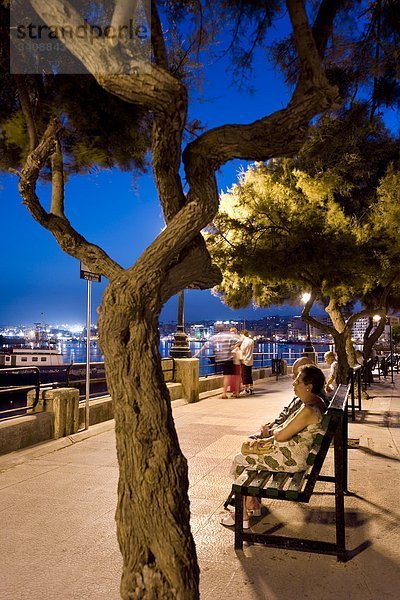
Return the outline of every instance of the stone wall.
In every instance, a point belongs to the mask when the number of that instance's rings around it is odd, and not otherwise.
[[[79,391],[73,388],[58,388],[41,391],[39,402],[31,414],[8,420],[0,421],[0,455],[11,452],[46,441],[73,434],[84,427],[85,404],[79,402]],[[187,402],[194,402],[198,400],[200,394],[213,391],[222,388],[223,382],[223,375],[215,375],[199,378],[198,373],[198,359],[176,359],[174,373],[177,381],[167,383],[172,402],[181,399]],[[108,396],[90,400],[90,426],[113,419],[113,406],[112,399]],[[273,376],[270,368],[253,370],[253,377],[255,381]],[[34,404],[35,391],[28,392],[28,407]]]

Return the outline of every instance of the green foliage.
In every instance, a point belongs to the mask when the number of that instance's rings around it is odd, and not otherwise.
[[[150,143],[150,122],[149,117],[133,106],[108,93],[100,87],[91,75],[77,75],[73,77],[65,75],[43,77],[39,76],[25,76],[21,85],[25,85],[34,111],[33,118],[40,138],[52,115],[61,117],[65,126],[62,135],[62,145],[65,156],[66,173],[83,172],[95,167],[102,168],[118,167],[123,170],[143,170],[145,166],[145,156]],[[29,139],[23,113],[20,105],[17,84],[14,78],[5,74],[0,76],[0,83],[2,83],[0,119],[0,170],[20,167],[29,151]]]
[[[382,180],[378,189],[378,202],[375,208],[375,224],[376,236],[380,237],[383,232],[391,236],[394,244],[399,235],[398,224],[400,217],[400,172],[395,170],[394,166],[390,164],[387,174]]]
[[[351,105],[355,98],[363,98],[368,102],[370,115],[374,115],[381,107],[394,108],[400,106],[400,68],[399,51],[400,31],[399,27],[400,17],[400,0],[373,0],[366,2],[360,0],[356,2],[340,2],[334,34],[329,33],[329,42],[325,60],[325,71],[330,82],[338,87],[342,98],[347,99]],[[271,52],[277,65],[283,72],[290,83],[294,83],[298,76],[299,68],[293,37],[289,35],[286,39],[281,39],[271,45]],[[310,2],[310,13],[315,14],[321,2]]]
[[[17,160],[17,163],[21,163],[25,160],[29,145],[29,137],[27,133],[24,117],[21,111],[15,111],[10,117],[3,120],[2,127],[2,132],[3,142],[9,152],[12,152]]]
[[[107,168],[116,167],[126,171],[142,171],[146,166],[146,154],[150,145],[151,121],[148,113],[106,92],[96,81],[92,75],[56,75],[52,74],[16,76],[9,74],[9,47],[10,41],[7,35],[1,35],[0,40],[0,172],[8,169],[21,167],[30,149],[30,143],[27,127],[20,100],[21,93],[25,93],[39,140],[53,115],[61,118],[64,125],[61,142],[64,155],[66,173],[84,172],[94,168]],[[86,4],[86,10],[111,10],[112,3],[96,0],[91,8]],[[6,3],[2,0],[0,4],[0,19],[2,23],[8,23],[9,15]],[[72,0],[76,8],[83,9],[81,1]]]
[[[297,159],[282,159],[254,165],[241,175],[239,182],[227,193],[221,196],[220,211],[207,237],[209,249],[225,275],[219,291],[226,303],[236,308],[246,306],[252,301],[263,307],[287,301],[299,304],[301,291],[313,289],[317,299],[326,306],[331,298],[346,313],[356,300],[372,305],[400,262],[400,245],[396,235],[400,227],[399,173],[389,160],[398,158],[398,141],[392,139],[380,123],[369,124],[364,113],[363,119],[357,113],[358,129],[354,123],[348,139],[337,136],[352,122],[350,114],[324,120],[315,129]],[[371,152],[370,161],[366,160],[366,152]],[[343,153],[338,151],[340,139]],[[387,174],[383,177],[385,161]]]
[[[312,177],[314,184],[321,179],[327,186],[331,185],[331,192],[347,215],[356,214],[360,220],[364,211],[368,212],[370,204],[376,202],[376,189],[390,162],[397,162],[399,158],[399,140],[393,139],[378,116],[371,120],[367,104],[355,104],[348,110],[342,110],[333,115],[322,117],[312,131],[296,160],[298,167]]]

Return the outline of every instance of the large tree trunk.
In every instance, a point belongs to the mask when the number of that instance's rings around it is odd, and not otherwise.
[[[347,350],[347,346],[348,336],[346,332],[338,332],[334,335],[335,349],[338,360],[338,366],[336,380],[336,384],[346,384],[348,377],[350,365]]]
[[[354,347],[351,338],[351,328],[347,326],[342,314],[339,306],[334,298],[331,298],[329,303],[325,310],[329,315],[332,321],[333,327],[332,333],[335,343],[335,348],[338,359],[337,384],[346,384],[350,367],[356,365],[356,357]]]
[[[197,564],[195,547],[189,524],[189,511],[187,462],[180,450],[173,420],[169,394],[163,378],[159,353],[158,314],[160,306],[156,290],[130,290],[127,275],[122,276],[110,283],[104,295],[99,322],[100,343],[105,357],[108,385],[114,403],[117,452],[120,472],[116,518],[118,539],[123,559],[123,571],[121,583],[121,594],[123,599],[173,599],[192,600],[198,598],[199,570]]]
[[[350,366],[351,367],[355,366],[357,363],[357,358],[355,348],[353,342],[351,338],[351,329],[346,328],[346,347],[347,359]]]

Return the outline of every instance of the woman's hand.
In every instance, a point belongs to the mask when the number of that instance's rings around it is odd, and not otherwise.
[[[256,447],[260,442],[260,440],[253,440],[253,439],[246,442],[246,444],[249,449]],[[273,440],[274,439],[273,436],[269,436],[262,440],[262,443]]]
[[[262,437],[268,437],[272,435],[271,429],[271,425],[270,423],[266,423],[266,424],[261,426],[260,431],[261,438]]]

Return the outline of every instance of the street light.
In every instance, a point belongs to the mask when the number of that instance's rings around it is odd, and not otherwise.
[[[310,325],[307,321],[306,325],[307,327],[307,336],[306,345],[304,349],[305,354],[306,353],[313,352],[314,354],[315,350],[315,349],[313,345],[312,345],[310,333]],[[306,292],[302,294],[302,302],[305,304],[309,301],[311,297],[310,293]]]
[[[178,299],[178,317],[177,330],[174,336],[174,340],[169,353],[171,357],[176,358],[191,358],[191,353],[188,341],[188,337],[184,330],[184,292],[183,290],[179,292]]]

